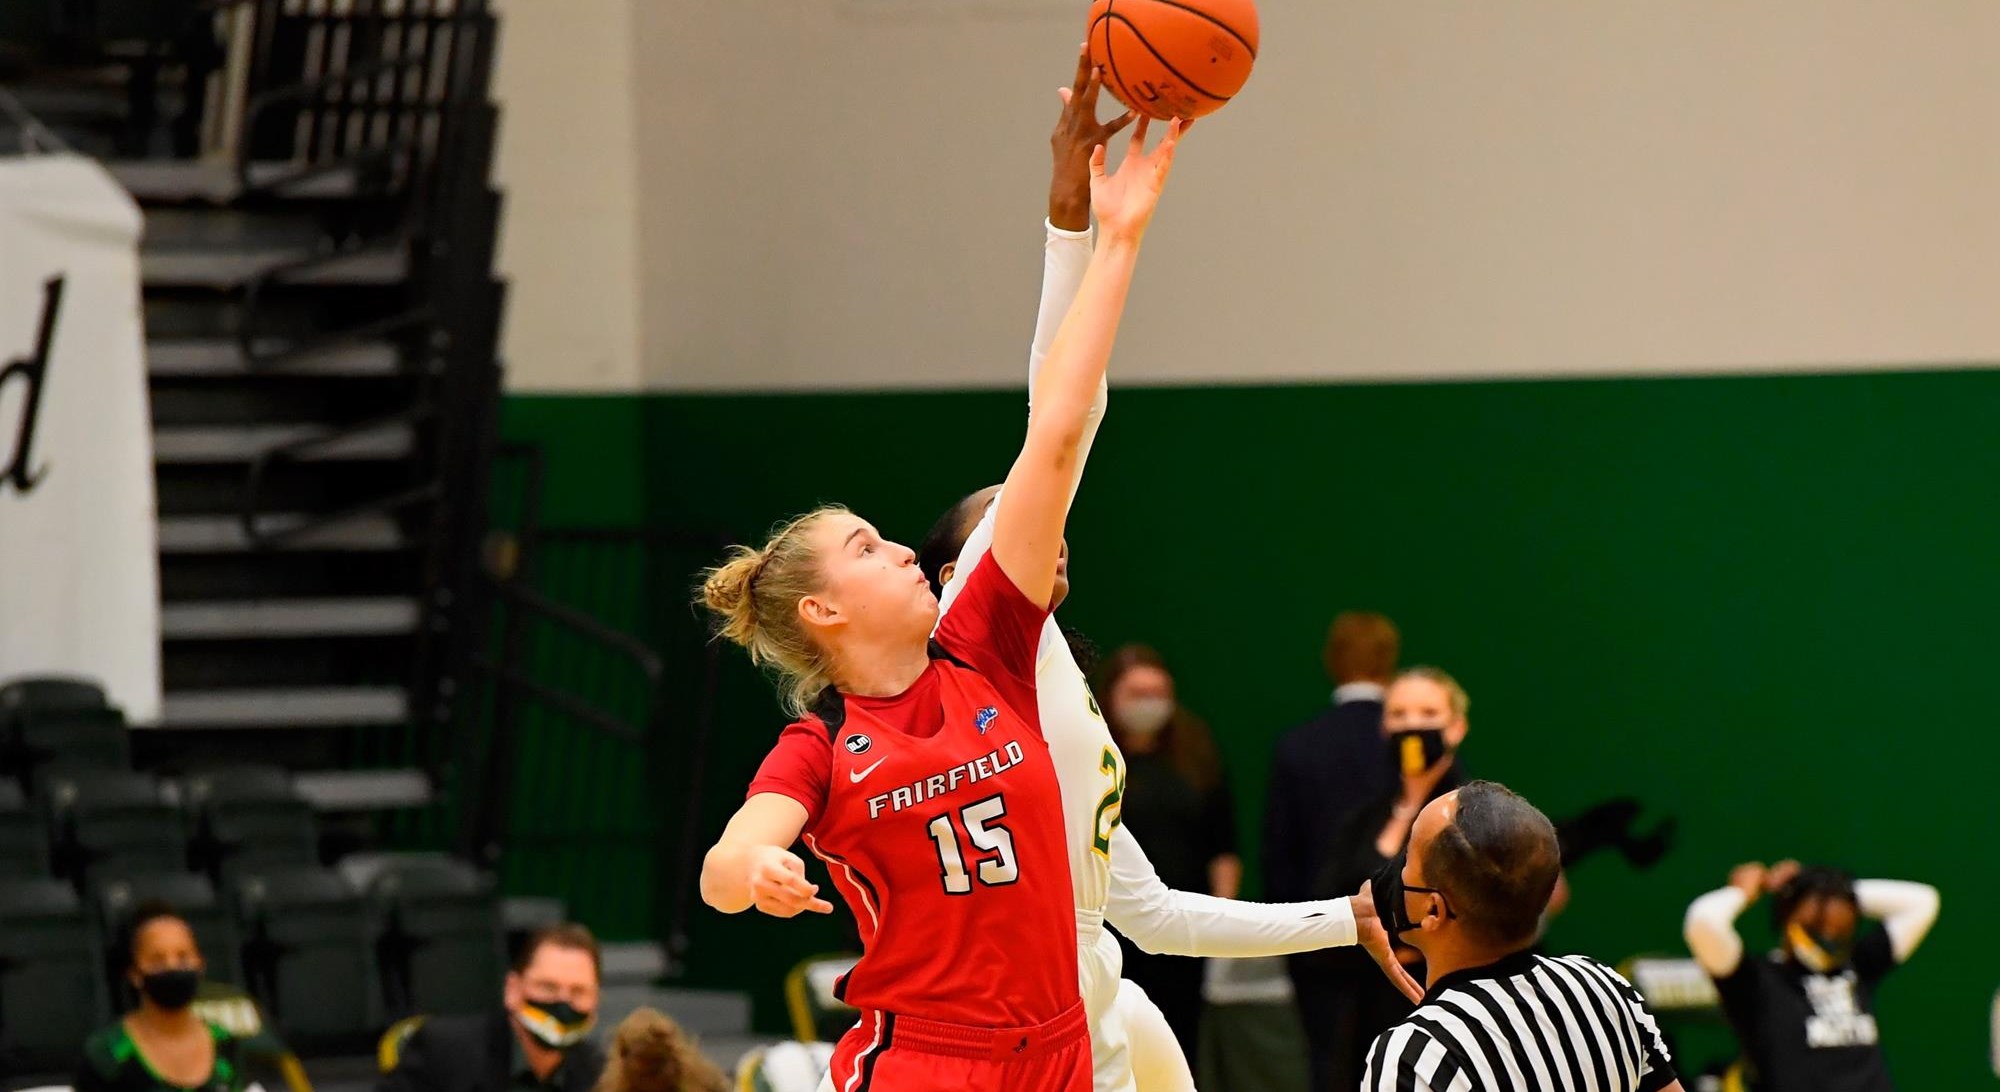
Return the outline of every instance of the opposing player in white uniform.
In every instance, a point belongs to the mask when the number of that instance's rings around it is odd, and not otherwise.
[[[1388,940],[1367,901],[1347,898],[1291,904],[1258,904],[1172,890],[1161,881],[1141,847],[1119,821],[1126,767],[1063,635],[1052,617],[1043,630],[1037,664],[1038,699],[1044,735],[1051,749],[1061,785],[1076,907],[1082,993],[1091,1024],[1096,1092],[1192,1092],[1190,1067],[1162,1014],[1136,985],[1121,979],[1122,956],[1116,939],[1103,931],[1105,921],[1146,951],[1189,956],[1254,958],[1363,942],[1401,989],[1416,1001],[1423,992],[1390,953]],[[1081,56],[1074,86],[1063,90],[1065,107],[1054,138],[1056,162],[1047,230],[1043,292],[1030,359],[1030,385],[1089,264],[1093,241],[1088,220],[1088,159],[1092,148],[1123,127],[1131,115],[1101,126],[1095,112],[1100,80]],[[948,612],[965,577],[986,553],[992,534],[992,489],[965,498],[925,543],[932,554],[940,541],[964,536],[952,563],[927,569],[942,587],[942,610]],[[1101,387],[1079,454],[1078,475],[1109,396]],[[1065,559],[1052,607],[1068,592]]]

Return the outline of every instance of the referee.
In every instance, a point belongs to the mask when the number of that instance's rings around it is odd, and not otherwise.
[[[1385,865],[1363,890],[1372,896],[1384,927],[1424,953],[1429,977],[1427,993],[1416,1010],[1377,1039],[1370,1052],[1361,1092],[1681,1092],[1659,1029],[1634,988],[1611,968],[1584,956],[1545,958],[1530,952],[1560,868],[1557,834],[1549,820],[1529,802],[1497,783],[1476,781],[1431,802],[1418,817],[1405,853]]]

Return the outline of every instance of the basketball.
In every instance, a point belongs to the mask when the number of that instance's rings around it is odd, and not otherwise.
[[[1104,84],[1120,100],[1136,111],[1157,119],[1202,117],[1219,109],[1242,88],[1251,73],[1258,46],[1258,19],[1254,0],[1095,0],[1091,8],[1088,40],[1092,63],[1104,69]]]

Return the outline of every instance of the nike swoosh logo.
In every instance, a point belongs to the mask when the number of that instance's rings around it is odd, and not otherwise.
[[[849,775],[851,783],[859,783],[886,761],[886,756],[869,766],[859,770],[850,771]]]

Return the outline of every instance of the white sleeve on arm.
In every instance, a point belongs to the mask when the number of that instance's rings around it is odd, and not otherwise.
[[[1093,251],[1093,236],[1090,228],[1078,233],[1061,229],[1046,221],[1044,274],[1037,323],[1030,350],[1029,387],[1030,392],[1061,324],[1076,299]],[[991,547],[997,504],[990,506],[965,543],[957,559],[952,582],[945,586],[940,597],[940,618],[955,600],[964,580]],[[1102,383],[1088,412],[1077,461],[1079,477],[1108,401],[1108,386]]]
[[[1898,963],[1905,962],[1923,940],[1936,920],[1940,905],[1939,891],[1930,885],[1913,882],[1871,879],[1856,881],[1855,890],[1858,907],[1864,915],[1879,919],[1890,939],[1892,951]]]
[[[1105,917],[1119,932],[1148,953],[1200,957],[1244,958],[1283,955],[1357,943],[1352,907],[1345,898],[1299,903],[1259,903],[1227,899],[1170,889],[1161,879],[1136,839],[1122,825],[1113,832],[1109,889]]]
[[[1093,252],[1093,232],[1088,228],[1080,232],[1064,230],[1045,221],[1046,234],[1043,284],[1035,331],[1029,358],[1029,389],[1031,396],[1041,367],[1064,320],[1076,299]],[[1108,382],[1100,380],[1096,395],[1086,414],[1083,436],[1077,454],[1078,480],[1071,485],[1072,498],[1108,403]]]
[[[1735,886],[1727,886],[1700,896],[1689,907],[1684,918],[1684,937],[1697,963],[1713,978],[1728,978],[1740,967],[1744,945],[1733,924],[1749,902],[1745,894]]]

